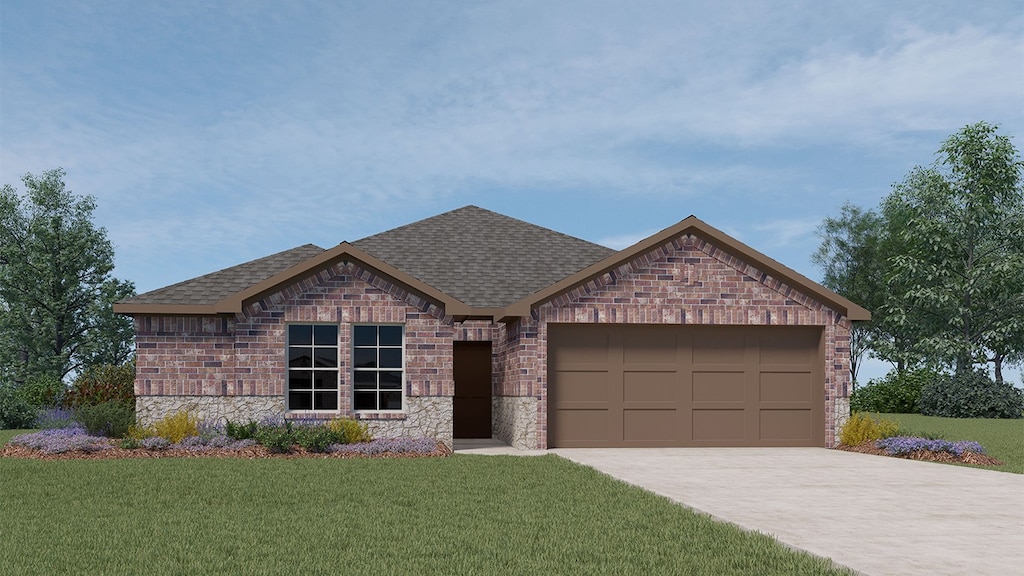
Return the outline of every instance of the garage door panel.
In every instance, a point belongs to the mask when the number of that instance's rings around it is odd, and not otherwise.
[[[679,389],[676,372],[623,372],[623,394],[622,399],[627,402],[667,402],[672,403],[676,402]]]
[[[609,382],[610,375],[606,372],[587,372],[559,371],[557,394],[553,395],[554,399],[559,403],[584,401],[593,402],[606,402],[610,400],[610,392],[612,387]]]
[[[746,337],[744,333],[731,330],[709,328],[701,332],[692,342],[692,363],[697,364],[743,364],[746,345]]]
[[[811,409],[799,410],[769,410],[762,409],[759,416],[760,438],[764,441],[810,441],[812,436],[812,413]]]
[[[625,409],[623,413],[623,441],[628,442],[671,444],[677,441],[678,434],[677,425],[679,420],[675,410],[653,410],[647,409],[641,410]]]
[[[746,413],[744,409],[695,409],[692,413],[692,439],[699,442],[716,441],[737,441],[744,440],[746,435],[745,417]]]
[[[692,401],[697,402],[743,402],[745,398],[745,372],[700,372],[694,371],[692,375]]]
[[[557,332],[552,332],[551,342],[556,342],[554,347],[549,346],[549,360],[557,365],[575,363],[590,363],[607,358],[609,349],[610,331],[605,328],[597,328],[593,330],[581,331],[573,330],[570,337],[557,338]]]
[[[555,447],[644,446],[824,446],[824,363],[821,350],[822,327],[611,325],[574,325],[552,324],[548,326],[549,445]]]
[[[627,364],[660,364],[675,365],[677,361],[677,334],[670,329],[666,330],[659,330],[641,329],[639,330],[626,330],[623,336],[623,362]]]
[[[810,402],[812,398],[812,374],[808,372],[799,373],[789,372],[761,372],[760,377],[759,399],[763,402]]]
[[[819,336],[815,333],[804,330],[795,330],[780,328],[776,336],[764,331],[759,340],[759,358],[761,364],[796,364],[809,365],[816,361]]]
[[[610,437],[609,410],[580,410],[556,410],[555,415],[558,423],[552,430],[556,436],[557,445],[563,446],[598,445],[607,444],[618,440]]]

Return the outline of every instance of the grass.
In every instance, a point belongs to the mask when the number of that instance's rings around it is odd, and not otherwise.
[[[0,457],[0,522],[7,536],[0,539],[0,562],[6,575],[73,573],[120,574],[263,574],[334,573],[357,574],[848,574],[828,560],[792,551],[768,536],[743,531],[552,455],[527,458],[458,455],[446,458],[349,460],[329,459],[240,459],[222,458],[39,461]]]
[[[20,430],[18,429],[10,430],[12,429],[0,429],[0,446],[4,445],[14,436],[22,434],[34,432],[39,430],[25,429]]]
[[[1004,462],[1004,466],[983,468],[1020,474],[1024,474],[1024,419],[984,419],[980,418],[968,419],[936,417],[917,414],[873,414],[876,416],[896,421],[900,426],[901,434],[915,436],[933,436],[952,441],[971,440],[978,442],[984,446],[988,454]]]

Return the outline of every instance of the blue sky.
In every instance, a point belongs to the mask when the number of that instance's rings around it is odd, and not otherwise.
[[[117,248],[117,273],[145,291],[305,243],[331,247],[470,203],[618,249],[693,214],[816,280],[821,274],[808,260],[818,243],[814,228],[847,201],[871,208],[916,164],[930,164],[942,139],[970,122],[992,121],[1019,146],[1024,123],[1024,6],[1019,1],[531,2],[73,2],[4,0],[0,8],[0,182],[21,187],[20,175],[63,166],[72,191],[97,196],[97,218]]]

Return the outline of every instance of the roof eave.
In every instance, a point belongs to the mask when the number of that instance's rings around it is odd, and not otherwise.
[[[206,304],[156,304],[121,302],[115,302],[113,306],[113,313],[129,316],[152,315],[172,316],[181,315],[219,315],[216,305]]]
[[[500,321],[506,322],[529,315],[534,307],[542,304],[585,282],[617,268],[631,260],[676,238],[689,233],[702,237],[715,246],[766,272],[834,309],[853,321],[867,321],[872,317],[869,311],[758,251],[744,244],[691,215],[678,223],[657,233],[541,290],[507,306],[501,315],[494,317]]]
[[[129,302],[115,303],[113,312],[128,315],[226,315],[241,314],[246,305],[281,289],[303,277],[307,277],[339,261],[355,261],[408,288],[443,308],[446,315],[473,318],[493,315],[494,309],[476,309],[405,273],[345,241],[337,246],[278,273],[244,290],[232,294],[213,304],[133,304]]]

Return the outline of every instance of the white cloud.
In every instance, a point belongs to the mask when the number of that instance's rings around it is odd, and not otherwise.
[[[759,244],[769,248],[783,247],[807,241],[814,231],[821,223],[821,218],[805,219],[777,219],[754,225],[753,229],[761,233]]]
[[[714,209],[735,215],[726,233],[764,232],[767,247],[803,242],[817,222],[787,215],[811,174],[827,180],[828,171],[798,157],[822,149],[848,151],[852,165],[872,154],[907,155],[905,133],[922,133],[912,143],[933,152],[940,138],[968,122],[986,119],[1024,129],[1020,103],[1024,82],[1020,10],[1008,9],[1009,18],[959,6],[791,3],[770,6],[664,2],[644,4],[478,3],[447,8],[321,6],[316,9],[241,5],[192,11],[128,9],[66,10],[50,15],[31,50],[13,50],[18,11],[5,8],[0,156],[0,180],[13,183],[21,173],[64,165],[76,191],[95,193],[126,270],[149,277],[172,268],[151,263],[158,254],[194,264],[195,274],[310,240],[325,246],[389,228],[427,207],[480,202],[480,197],[522,191],[523,201],[558,207],[559,198],[624,206],[624,213],[654,201],[680,208],[669,223],[693,212],[715,225]],[[622,248],[649,233],[607,236],[599,242]],[[647,230],[650,214],[635,222],[615,223],[628,230]],[[930,158],[908,155],[907,167]]]
[[[595,241],[598,244],[618,250],[624,249],[645,239],[658,232],[660,230],[651,229],[640,232],[627,233],[603,237]]]

